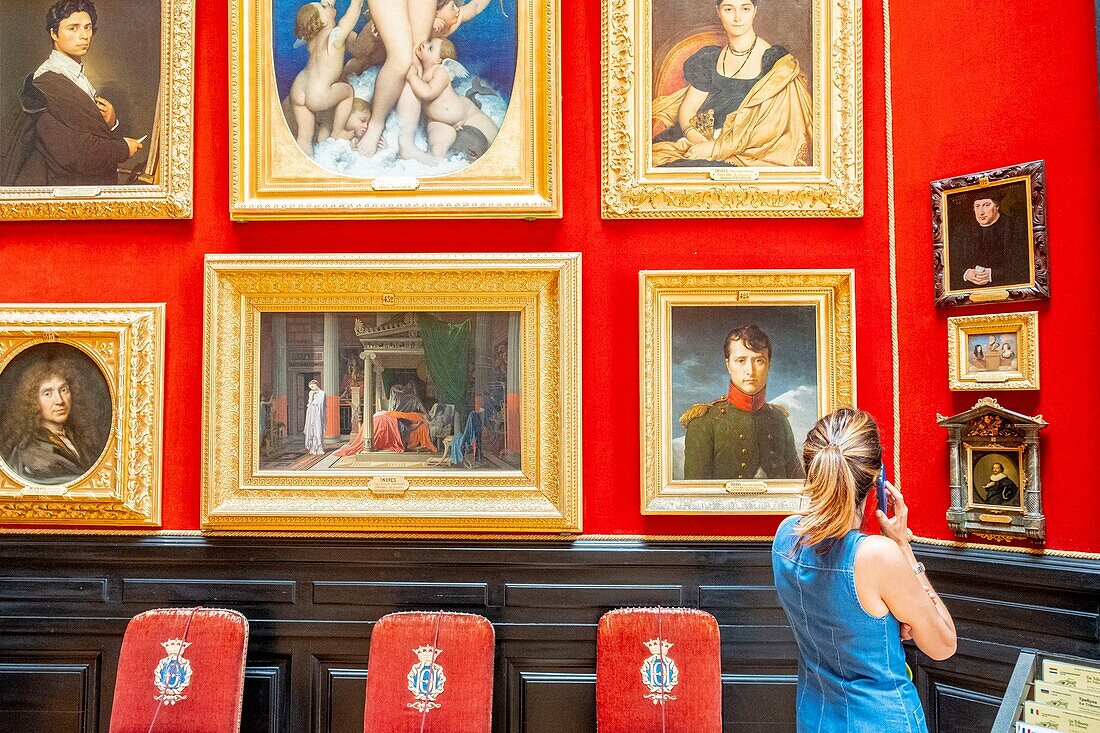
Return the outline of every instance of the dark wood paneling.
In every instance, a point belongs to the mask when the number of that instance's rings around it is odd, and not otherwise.
[[[292,604],[295,600],[295,583],[290,581],[214,580],[186,579],[174,579],[170,580],[125,578],[123,582],[123,601],[129,603],[180,604],[257,604],[280,603]]]
[[[95,729],[97,705],[94,701],[97,696],[97,658],[86,658],[82,660],[62,661],[62,655],[47,652],[33,654],[39,660],[53,657],[55,661],[19,661],[18,657],[8,659],[6,653],[0,656],[0,729],[8,733],[89,733]]]
[[[797,648],[772,586],[769,547],[764,543],[529,542],[353,541],[183,537],[34,537],[0,538],[5,577],[0,580],[0,731],[106,733],[118,650],[129,618],[154,606],[205,604],[237,608],[249,616],[251,629],[242,732],[249,733],[361,733],[370,632],[376,619],[392,611],[445,608],[483,614],[493,622],[498,640],[493,724],[495,733],[591,733],[595,730],[594,687],[596,621],[605,610],[621,606],[684,605],[703,608],[717,616],[722,637],[723,711],[725,730],[751,733],[793,731]],[[917,548],[932,579],[956,617],[961,639],[955,657],[938,663],[907,647],[932,731],[983,731],[989,724],[1021,646],[1096,659],[1100,613],[1100,565],[1095,562],[940,548]]]
[[[797,675],[746,675],[723,675],[723,728],[732,731],[744,731],[748,733],[781,733],[793,732],[795,728],[793,712],[795,708]]]
[[[318,581],[313,583],[313,604],[362,605],[366,606],[434,608],[455,606],[474,607],[485,607],[489,606],[488,585],[484,583],[359,582],[342,582]]]
[[[316,679],[318,683],[314,698],[321,702],[317,707],[314,730],[329,733],[362,733],[364,728],[365,688],[367,673],[365,658],[355,666],[350,666],[348,661],[330,661],[315,660],[318,672]]]
[[[245,676],[244,701],[242,712],[241,733],[286,733],[287,689],[287,664],[285,660],[262,664],[253,658],[247,665]]]
[[[945,683],[936,683],[934,687],[934,696],[930,707],[934,708],[939,733],[970,733],[990,730],[999,708],[1000,698]]]
[[[514,668],[514,676],[511,683],[516,691],[514,724],[508,729],[512,733],[596,733],[595,672],[577,670],[518,669]]]
[[[107,579],[100,578],[0,578],[0,602],[35,601],[60,601],[94,602],[107,600]]]
[[[521,608],[556,609],[609,609],[624,606],[680,606],[683,602],[683,589],[677,585],[590,585],[538,583],[506,583],[505,588],[505,606]]]

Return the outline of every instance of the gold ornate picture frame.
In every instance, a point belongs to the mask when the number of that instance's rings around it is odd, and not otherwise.
[[[644,271],[640,272],[641,352],[641,506],[643,514],[788,514],[799,510],[803,483],[800,446],[816,419],[841,406],[855,406],[855,362],[854,271],[794,270],[788,271]]]
[[[99,0],[96,4],[98,15],[83,67],[97,97],[109,100],[118,126],[112,128],[80,106],[91,104],[76,85],[53,74],[38,78],[52,52],[51,38],[45,31],[46,13],[52,3],[29,0],[12,0],[0,9],[0,50],[0,63],[21,83],[9,86],[0,102],[0,220],[101,219],[185,219],[193,216],[194,0]],[[136,141],[142,147],[126,159],[123,137]],[[39,130],[39,118],[59,119],[61,124]],[[21,113],[23,94],[31,101],[35,114]],[[40,134],[52,142],[35,143]]]
[[[952,317],[948,318],[949,385],[951,390],[965,391],[970,390],[1039,390],[1040,384],[1038,326],[1038,311]]]
[[[773,217],[859,217],[863,212],[862,36],[860,3],[850,0],[819,0],[781,5],[744,0],[610,0],[603,9],[603,218]]]
[[[164,350],[164,304],[0,305],[0,522],[26,524],[158,526],[161,519],[161,492]]]
[[[231,139],[230,217],[236,221],[271,219],[522,218],[561,217],[559,155],[560,106],[558,4],[550,0],[498,0],[463,5],[457,26],[442,8],[429,32],[430,46],[451,44],[446,68],[452,82],[445,91],[465,116],[451,147],[446,149],[447,128],[437,123],[434,133],[419,122],[410,122],[405,98],[388,114],[381,112],[389,96],[375,93],[379,70],[399,55],[389,53],[377,25],[391,16],[371,12],[364,0],[335,0],[332,18],[318,20],[345,66],[333,88],[337,97],[356,100],[344,131],[335,122],[344,110],[310,107],[292,91],[313,50],[296,18],[302,4],[296,0],[230,0]],[[385,125],[375,153],[365,155],[372,129],[370,119]],[[401,72],[405,92],[425,93]],[[433,109],[424,97],[418,97],[425,111]],[[405,139],[406,127],[415,128],[415,135]]]
[[[348,530],[432,533],[573,533],[581,530],[580,313],[580,255],[572,254],[472,255],[412,255],[206,256],[202,527],[221,530]]]

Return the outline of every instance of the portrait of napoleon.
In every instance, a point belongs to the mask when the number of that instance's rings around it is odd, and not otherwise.
[[[48,187],[138,185],[156,182],[155,125],[160,94],[160,0],[5,0],[0,6],[0,148],[0,187]]]
[[[45,343],[30,347],[16,355],[0,374],[0,457],[8,470],[27,483],[48,485],[66,483],[80,478],[98,463],[109,437],[112,415],[110,390],[103,374],[93,360],[78,348],[62,343]]]
[[[814,308],[802,306],[730,306],[722,307],[674,307],[672,317],[672,411],[673,417],[672,478],[684,480],[720,480],[801,479],[805,476],[800,453],[808,429],[818,417],[815,322]]]

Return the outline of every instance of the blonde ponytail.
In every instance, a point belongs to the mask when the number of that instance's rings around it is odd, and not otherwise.
[[[856,523],[858,508],[866,498],[881,464],[882,449],[877,424],[868,413],[848,408],[843,408],[820,419],[809,432],[803,451],[803,461],[807,474],[804,493],[810,502],[796,530],[805,546],[815,546],[827,540],[843,537]]]

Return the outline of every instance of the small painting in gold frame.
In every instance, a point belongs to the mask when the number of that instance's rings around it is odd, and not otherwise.
[[[344,530],[435,533],[524,533],[577,532],[581,530],[579,308],[579,254],[473,255],[207,256],[206,265],[203,528],[236,530]]]
[[[157,526],[161,516],[161,453],[163,410],[163,351],[164,305],[80,305],[0,305],[0,507],[0,522],[28,524]]]
[[[804,476],[800,453],[806,433],[820,417],[840,407],[855,404],[853,271],[642,271],[640,275],[642,349],[641,360],[642,513],[649,514],[736,513],[751,514],[789,514],[799,509]]]
[[[192,217],[195,0],[100,0],[68,4],[51,0],[5,0],[0,6],[0,66],[6,73],[0,95],[0,220],[97,219],[179,219]]]
[[[1040,388],[1038,332],[1038,311],[1027,312],[948,317],[949,386],[951,390],[1036,390]]]
[[[481,0],[452,4],[423,0],[390,4],[354,0],[308,3],[297,0],[230,0],[231,176],[230,213],[232,220],[394,218],[531,218],[560,216],[559,131],[560,110],[558,4],[550,0]]]
[[[754,0],[612,0],[604,5],[603,64],[603,218],[732,217],[857,217],[863,214],[863,151],[861,9],[855,0],[810,0],[788,3],[759,3]]]

